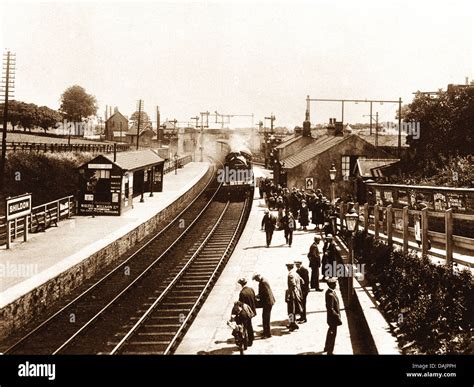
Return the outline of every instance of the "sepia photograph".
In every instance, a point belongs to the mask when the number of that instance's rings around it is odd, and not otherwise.
[[[314,368],[323,380],[377,370],[396,384],[473,386],[474,322],[474,4],[468,0],[439,1],[375,0],[338,1],[318,0],[172,0],[143,1],[90,0],[10,1],[0,2],[2,66],[0,89],[0,387],[28,384],[60,385],[89,380],[76,366],[108,372],[121,367],[138,367],[140,375],[174,369],[174,374],[227,364],[233,374],[250,361],[260,375],[268,372],[278,378],[286,366],[307,374]]]

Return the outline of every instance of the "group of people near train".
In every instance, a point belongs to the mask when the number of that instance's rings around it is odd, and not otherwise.
[[[259,186],[261,197],[265,202],[267,208],[261,223],[262,228],[266,234],[266,247],[270,246],[275,230],[283,230],[286,243],[291,248],[293,241],[293,233],[298,227],[298,223],[300,230],[307,231],[310,223],[314,224],[321,234],[336,234],[336,219],[339,213],[339,208],[340,198],[336,199],[334,205],[324,196],[320,189],[311,189],[307,190],[302,187],[298,189],[294,187],[290,189],[269,183],[267,179],[261,179]],[[347,201],[352,202],[352,197],[348,196]]]
[[[329,199],[323,195],[320,189],[316,189],[318,190],[293,187],[291,189],[274,184],[267,179],[262,179],[259,184],[259,191],[261,199],[264,199],[268,209],[278,211],[277,224],[277,228],[283,228],[284,224],[282,221],[285,214],[289,212],[299,223],[302,230],[306,230],[310,223],[310,218],[312,223],[317,226],[329,221],[334,209]]]
[[[287,287],[284,300],[287,304],[288,322],[287,328],[291,332],[299,329],[298,324],[303,324],[307,322],[307,298],[310,290],[323,291],[320,287],[320,281],[326,281],[328,288],[325,295],[328,328],[324,350],[329,355],[333,353],[338,326],[342,324],[338,298],[335,290],[337,283],[337,277],[328,277],[324,271],[320,273],[320,267],[334,267],[334,263],[340,262],[341,258],[331,234],[326,234],[322,252],[320,248],[321,237],[317,234],[308,250],[309,269],[305,267],[300,259],[285,264],[288,270],[287,281]],[[262,340],[272,337],[270,324],[272,308],[276,301],[269,283],[261,274],[254,274],[252,279],[258,283],[258,295],[243,277],[237,281],[242,287],[239,296],[239,300],[234,303],[229,324],[233,329],[233,334],[241,353],[253,344],[255,336],[252,320],[256,315],[258,308],[262,308]]]

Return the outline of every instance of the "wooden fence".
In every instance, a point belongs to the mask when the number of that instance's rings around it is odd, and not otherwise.
[[[49,152],[53,153],[62,152],[88,152],[96,154],[97,153],[110,153],[114,152],[114,144],[99,144],[87,143],[81,144],[75,143],[71,144],[61,143],[42,143],[20,142],[7,142],[7,152],[12,152],[14,153],[18,151],[27,152]],[[115,150],[119,152],[132,150],[130,144],[117,144]]]
[[[403,251],[408,253],[409,245],[409,239],[415,235],[414,223],[416,218],[420,219],[421,241],[421,251],[423,255],[427,255],[429,248],[429,240],[443,244],[445,247],[445,253],[444,257],[447,264],[453,264],[453,251],[455,247],[464,250],[474,253],[474,238],[453,234],[453,225],[456,220],[474,222],[474,215],[455,213],[450,209],[444,211],[414,210],[406,206],[402,208],[394,208],[390,205],[386,206],[375,205],[370,207],[369,204],[360,205],[356,202],[354,207],[359,215],[359,227],[367,233],[370,229],[376,238],[383,237],[390,244],[394,243],[394,236],[401,238]],[[346,203],[341,203],[338,216],[339,220],[337,223],[340,229],[345,229],[345,216],[348,206]],[[444,232],[439,232],[430,230],[430,218],[434,218],[444,220]],[[467,264],[464,261],[459,263]]]
[[[188,155],[180,158],[177,161],[173,160],[166,160],[164,164],[164,168],[163,173],[165,174],[173,171],[177,168],[181,168],[185,165],[191,162],[192,162],[192,156]]]
[[[48,203],[33,207],[31,213],[28,217],[28,231],[31,233],[42,231],[53,225],[57,226],[57,223],[62,220],[66,219],[75,214],[76,210],[74,196],[71,195]],[[25,227],[25,222],[24,218],[21,218],[10,221],[10,237],[14,239],[24,235]],[[0,216],[0,245],[6,244],[7,238],[7,224],[4,216]]]

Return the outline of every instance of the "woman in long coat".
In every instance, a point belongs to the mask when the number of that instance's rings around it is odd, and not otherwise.
[[[301,207],[299,217],[299,222],[303,230],[307,230],[307,226],[309,225],[309,210],[308,208],[305,200],[304,199],[301,203]]]

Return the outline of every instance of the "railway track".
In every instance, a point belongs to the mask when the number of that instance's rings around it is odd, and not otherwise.
[[[90,287],[84,292],[5,351],[6,354],[112,353],[170,353],[181,337],[215,279],[222,264],[238,238],[238,228],[244,227],[246,203],[214,202],[219,189],[216,183],[210,183],[206,190],[164,229],[116,268]],[[162,310],[163,316],[159,330],[168,329],[163,336],[148,334],[142,331],[159,324],[143,324],[151,313],[150,306],[155,310]],[[131,351],[129,346],[137,342],[136,337],[149,337],[158,344],[155,348],[148,344],[148,351],[141,350]],[[208,259],[209,250],[222,252],[222,259]],[[221,251],[225,244],[215,238],[224,240],[230,237],[228,247]],[[167,336],[171,345],[162,350],[164,341]],[[182,292],[176,299],[176,292],[184,287],[191,290]],[[198,296],[192,306],[190,294]],[[198,295],[196,285],[204,285]],[[212,261],[216,264],[214,270],[210,272]],[[178,312],[177,318],[167,308]],[[204,275],[209,275],[208,281],[204,281]],[[191,305],[188,311],[184,305]],[[230,236],[232,227],[235,233]],[[174,328],[176,335],[171,335]]]

